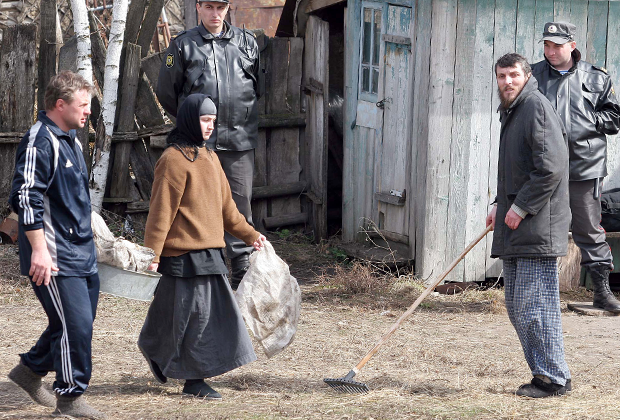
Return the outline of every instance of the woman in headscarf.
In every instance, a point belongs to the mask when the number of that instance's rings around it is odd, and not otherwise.
[[[266,238],[252,228],[238,211],[232,198],[229,185],[216,154],[203,145],[213,131],[217,108],[209,97],[202,94],[189,95],[179,109],[176,128],[167,137],[168,146],[156,164],[150,208],[145,231],[145,245],[155,250],[156,257],[149,269],[159,271],[162,275],[138,341],[138,345],[157,380],[164,384],[168,377],[186,380],[182,394],[217,400],[222,396],[204,382],[204,378],[216,376],[256,360],[251,341],[227,279],[228,270],[223,260],[224,230],[241,239],[259,251]]]

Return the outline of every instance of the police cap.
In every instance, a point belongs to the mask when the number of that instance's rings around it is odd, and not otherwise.
[[[556,44],[564,44],[575,40],[575,36],[576,26],[570,23],[566,22],[547,22],[544,27],[543,36],[542,40],[538,42],[550,41]]]

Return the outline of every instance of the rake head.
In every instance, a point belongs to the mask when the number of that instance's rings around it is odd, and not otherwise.
[[[338,392],[345,393],[369,393],[369,388],[366,384],[352,380],[355,375],[355,373],[352,369],[345,377],[341,378],[325,378],[324,381],[325,383]]]

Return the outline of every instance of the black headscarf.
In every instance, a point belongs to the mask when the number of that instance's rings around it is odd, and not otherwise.
[[[202,146],[204,142],[200,122],[201,108],[206,99],[211,97],[198,93],[188,95],[180,107],[177,114],[176,126],[170,133],[167,138],[168,146],[172,146],[180,150],[188,160],[194,161],[198,154],[198,148]],[[194,153],[194,159],[190,158],[186,153],[193,149]]]

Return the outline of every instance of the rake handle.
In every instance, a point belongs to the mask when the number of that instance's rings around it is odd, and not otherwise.
[[[419,305],[435,288],[454,268],[478,242],[484,238],[489,232],[493,230],[493,226],[489,225],[483,232],[468,245],[465,249],[451,264],[417,299],[399,319],[393,324],[389,330],[365,356],[355,367],[353,371],[358,372],[371,358],[379,349],[399,327],[404,320],[410,316]]]

